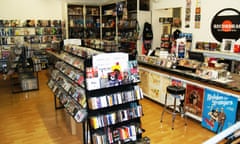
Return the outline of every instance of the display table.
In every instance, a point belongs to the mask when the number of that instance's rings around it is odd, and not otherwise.
[[[139,66],[141,81],[140,86],[143,90],[144,96],[152,100],[161,104],[164,104],[164,98],[166,91],[166,87],[171,84],[184,86],[186,89],[185,102],[184,102],[187,113],[187,117],[188,116],[192,118],[201,122],[203,126],[217,133],[230,126],[236,122],[236,119],[239,119],[238,104],[240,100],[240,80],[239,75],[235,74],[231,74],[233,79],[225,82],[211,80],[202,78],[191,72],[177,69],[172,69],[152,64],[147,63],[142,61],[139,61],[140,68]],[[172,101],[170,96],[168,102],[170,103]],[[223,115],[220,119],[220,117],[223,112]],[[221,123],[221,118],[224,123]]]

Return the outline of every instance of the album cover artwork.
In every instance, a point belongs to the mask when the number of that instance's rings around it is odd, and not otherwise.
[[[202,87],[194,86],[196,85],[187,84],[186,86],[185,103],[185,109],[186,111],[191,113],[200,117],[202,116],[202,109],[203,101],[204,89]]]
[[[237,97],[234,97],[225,93],[220,92],[209,89],[205,89],[204,96],[203,112],[202,117],[202,126],[214,132],[218,133],[224,130],[233,125],[236,121],[236,115],[237,111],[238,99]]]

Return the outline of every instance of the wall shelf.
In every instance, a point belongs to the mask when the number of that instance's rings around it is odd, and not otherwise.
[[[203,56],[209,57],[222,58],[230,60],[233,60],[240,61],[240,54],[236,53],[228,52],[211,51],[201,50],[192,50],[197,52],[201,52],[205,55]]]

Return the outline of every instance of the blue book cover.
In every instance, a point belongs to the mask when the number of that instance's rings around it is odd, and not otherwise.
[[[204,100],[202,116],[202,126],[214,132],[218,133],[229,127],[235,123],[236,121],[236,116],[238,100],[237,98],[227,94],[220,92],[208,89],[205,89]]]

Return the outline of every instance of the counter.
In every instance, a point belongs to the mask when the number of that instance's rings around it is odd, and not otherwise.
[[[240,98],[240,75],[232,73],[231,74],[232,78],[230,80],[222,81],[213,80],[209,79],[205,79],[201,77],[200,77],[194,73],[191,73],[193,72],[187,70],[173,69],[159,66],[159,65],[154,64],[150,64],[142,61],[138,61],[140,66],[147,68],[151,70],[177,77],[190,81],[197,83],[200,83],[207,86],[215,88],[221,90],[226,91],[235,95]]]
[[[184,101],[187,116],[201,122],[202,126],[208,129],[217,133],[233,125],[236,121],[240,119],[239,113],[240,89],[240,79],[239,75],[235,74],[231,74],[233,80],[222,81],[218,81],[209,79],[205,79],[188,70],[172,69],[160,66],[152,63],[150,64],[143,61],[139,61],[139,71],[140,75],[141,83],[139,84],[143,91],[145,97],[150,99],[160,104],[164,104],[165,100],[164,100],[166,92],[166,86],[174,84],[181,85],[186,87],[186,91]],[[214,111],[219,117],[221,112],[224,113],[224,120],[225,122],[223,127],[219,129],[220,123],[220,118],[214,118]],[[172,97],[167,97],[168,104],[171,104],[173,101]]]

